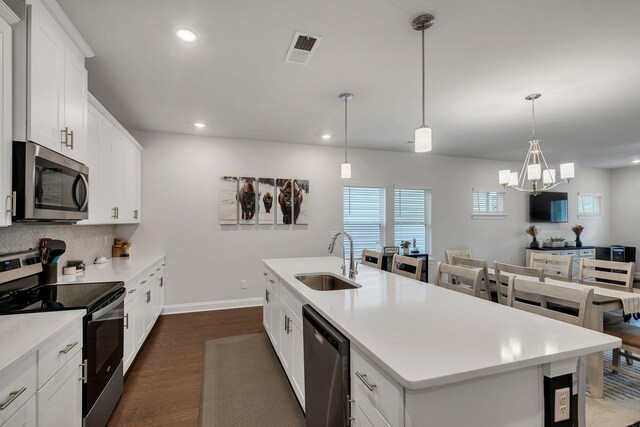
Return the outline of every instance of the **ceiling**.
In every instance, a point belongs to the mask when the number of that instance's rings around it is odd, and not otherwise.
[[[420,34],[410,27],[411,19],[424,11],[436,15],[436,24],[426,32],[427,123],[433,130],[433,154],[522,161],[530,139],[530,105],[523,97],[537,91],[544,95],[536,102],[537,132],[550,165],[572,160],[583,166],[616,167],[629,165],[632,158],[640,155],[640,48],[640,3],[636,0],[350,0],[179,0],[58,0],[97,55],[87,61],[90,90],[127,128],[297,143],[342,145],[344,107],[336,95],[347,90],[356,96],[349,104],[349,145],[374,149],[412,151],[413,130],[420,125]],[[308,66],[285,63],[284,58],[296,30],[324,37]],[[173,35],[177,26],[193,27],[202,37],[190,45]],[[327,143],[319,137],[326,132],[334,135]],[[195,129],[194,121],[206,122],[206,128]]]

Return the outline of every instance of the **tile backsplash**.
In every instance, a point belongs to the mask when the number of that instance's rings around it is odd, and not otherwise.
[[[76,260],[81,259],[86,263],[90,263],[99,256],[111,257],[111,248],[115,234],[116,225],[81,225],[15,224],[9,227],[0,228],[0,254],[25,250],[37,247],[40,238],[47,237],[66,241],[67,249],[59,261],[63,265],[67,260],[72,259]]]

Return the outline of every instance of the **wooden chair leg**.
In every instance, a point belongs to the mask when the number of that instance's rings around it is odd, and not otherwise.
[[[616,367],[619,367],[620,365],[620,349],[618,348],[614,349],[613,350],[612,361],[612,365]],[[619,373],[615,370],[612,370],[613,375]]]

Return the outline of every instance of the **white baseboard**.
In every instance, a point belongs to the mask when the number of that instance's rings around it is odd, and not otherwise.
[[[263,300],[260,296],[256,298],[235,299],[218,301],[211,301],[194,303],[174,304],[165,305],[162,312],[162,315],[178,314],[183,313],[218,310],[259,306],[263,305]]]

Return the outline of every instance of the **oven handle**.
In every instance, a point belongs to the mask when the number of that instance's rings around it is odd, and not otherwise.
[[[125,298],[126,292],[122,292],[120,297],[119,298],[108,305],[107,306],[100,309],[91,314],[90,320],[92,321],[96,320],[113,309],[115,307],[123,302]]]

